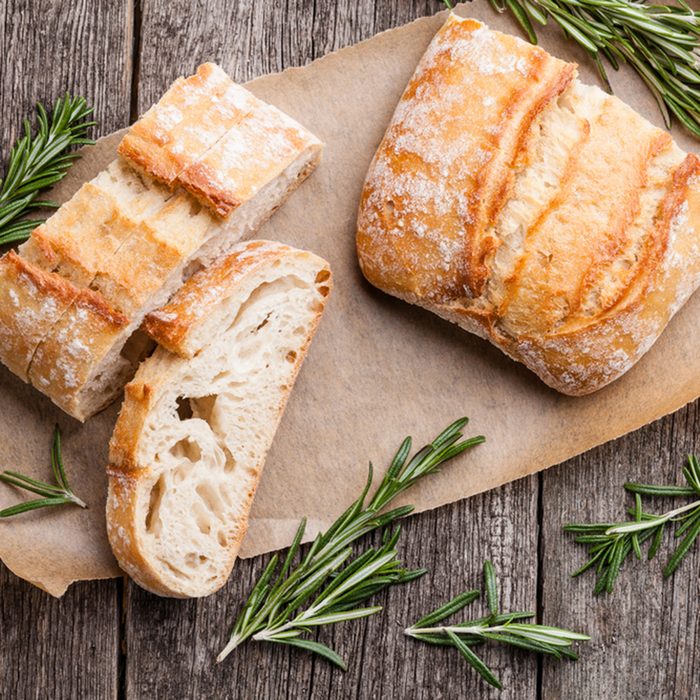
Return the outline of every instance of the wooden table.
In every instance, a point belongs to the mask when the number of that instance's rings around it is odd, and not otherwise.
[[[671,483],[678,479],[684,455],[696,449],[700,412],[698,402],[646,428],[550,470],[483,495],[407,520],[402,554],[406,563],[428,567],[431,573],[422,580],[377,596],[384,614],[322,631],[319,636],[350,661],[345,675],[306,653],[252,645],[244,646],[222,665],[212,663],[241,601],[266,562],[266,557],[239,562],[230,583],[220,593],[201,601],[160,600],[122,579],[74,585],[61,600],[54,600],[0,568],[0,698],[298,698],[624,698],[700,698],[700,618],[700,548],[692,553],[674,579],[663,581],[660,562],[628,564],[612,596],[592,598],[592,578],[572,580],[569,575],[582,561],[583,551],[561,532],[561,524],[575,518],[602,520],[621,517],[622,483],[628,478]],[[208,59],[217,60],[239,81],[308,61],[441,8],[436,0],[290,0],[286,2],[155,0],[112,1],[3,0],[0,18],[0,108],[2,116],[1,153],[6,153],[23,117],[38,98],[46,103],[67,89],[87,96],[95,104],[100,134],[125,126],[157,99],[174,77]],[[450,596],[480,583],[480,566],[488,556],[500,572],[505,604],[535,610],[545,622],[588,632],[593,638],[578,663],[558,662],[504,649],[486,649],[483,654],[505,685],[500,695],[486,686],[450,649],[427,648],[402,637],[402,627]]]

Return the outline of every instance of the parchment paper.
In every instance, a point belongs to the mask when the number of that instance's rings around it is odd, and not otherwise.
[[[590,397],[570,398],[559,395],[493,347],[426,312],[384,295],[365,283],[356,264],[354,243],[355,213],[366,169],[405,85],[432,36],[445,19],[445,12],[382,34],[301,68],[259,78],[248,84],[255,94],[289,112],[327,143],[323,164],[258,234],[315,251],[332,262],[336,288],[293,393],[265,467],[242,556],[250,556],[287,545],[302,515],[309,516],[309,536],[327,525],[355,498],[365,479],[368,459],[381,471],[402,438],[410,432],[421,445],[459,415],[470,415],[469,433],[485,433],[488,443],[467,453],[406,495],[421,511],[460,499],[548,467],[672,412],[700,395],[700,357],[696,345],[700,300],[698,294],[681,310],[649,354],[621,380]],[[61,595],[72,581],[120,575],[106,540],[104,520],[106,446],[119,408],[118,404],[81,426],[2,367],[0,376],[0,468],[16,468],[40,478],[50,479],[49,448],[54,422],[63,427],[65,464],[75,489],[91,505],[88,511],[67,507],[33,513],[0,522],[0,557],[12,571],[52,594]],[[88,151],[54,195],[61,202],[113,158],[120,134],[112,134]],[[617,94],[656,124],[663,125],[651,95],[630,70],[611,75]],[[553,31],[541,31],[541,43],[554,55],[580,63],[582,77],[590,83],[598,80],[584,54]],[[458,11],[482,19],[497,29],[519,33],[509,16],[496,15],[483,0]],[[15,502],[20,494],[0,483],[0,507]],[[692,151],[698,144],[677,129],[675,136],[682,147]]]

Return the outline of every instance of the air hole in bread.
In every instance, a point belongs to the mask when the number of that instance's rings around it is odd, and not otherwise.
[[[199,501],[195,501],[192,505],[192,509],[194,516],[194,520],[199,532],[205,535],[209,535],[212,531],[211,512]]]
[[[156,346],[155,342],[144,332],[138,328],[129,338],[120,351],[120,356],[128,361],[134,368],[153,352]]]
[[[169,571],[178,579],[188,579],[189,577],[183,572],[174,566],[168,561],[159,556],[159,561],[166,566]]]
[[[188,399],[193,412],[194,417],[201,419],[211,426],[212,420],[212,415],[219,395],[214,394],[212,395]]]
[[[219,530],[217,533],[217,540],[219,545],[223,548],[227,547],[228,545],[228,539],[223,531]]]
[[[228,486],[224,483],[220,483],[218,489],[219,496],[226,507],[229,508],[233,505],[231,489],[226,487]]]
[[[219,495],[209,482],[203,482],[198,485],[195,490],[205,506],[209,511],[219,519],[221,519],[225,516],[223,505]]]
[[[192,568],[196,568],[207,562],[209,559],[205,555],[197,554],[192,552],[185,555],[185,563],[188,567]]]
[[[258,306],[264,306],[266,297],[274,297],[279,294],[282,295],[292,289],[308,289],[308,283],[294,275],[289,275],[277,279],[271,282],[265,282],[256,287],[246,300],[242,302],[235,316],[229,325],[226,331],[227,332],[233,329],[250,308]],[[271,310],[266,318],[273,312]]]
[[[328,270],[322,270],[316,275],[315,282],[318,284],[324,282],[330,278],[330,271]]]
[[[145,525],[146,531],[150,533],[159,534],[162,524],[160,519],[159,512],[165,488],[164,476],[161,475],[152,488],[149,497],[149,503],[148,510],[146,514]]]
[[[182,421],[187,420],[193,417],[193,409],[189,398],[185,397],[178,397],[176,400],[176,409],[178,417]]]
[[[330,292],[330,288],[326,286],[322,286],[318,288],[319,293],[324,297],[326,297],[329,293]]]
[[[191,472],[193,467],[193,463],[188,462],[179,466],[173,470],[172,475],[172,480],[173,486],[183,482],[189,476]]]
[[[256,328],[254,332],[257,332],[263,328],[269,321],[270,315],[271,317],[272,312],[269,312]]]
[[[200,446],[195,442],[186,437],[174,444],[170,450],[171,454],[176,457],[188,459],[191,462],[197,462],[201,459],[202,453]]]
[[[200,260],[192,260],[184,269],[182,275],[182,279],[183,283],[204,267]]]
[[[225,458],[224,469],[224,473],[229,474],[234,471],[236,465],[236,461],[233,455],[229,449],[223,444],[222,448]]]

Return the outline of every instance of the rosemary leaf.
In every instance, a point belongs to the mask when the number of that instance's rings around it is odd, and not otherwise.
[[[502,686],[491,670],[458,636],[451,630],[447,629],[446,634],[454,646],[471,666],[476,670],[487,683],[500,690]]]
[[[295,638],[289,639],[271,639],[270,641],[277,643],[281,643],[312,652],[326,659],[344,671],[348,669],[344,661],[334,650],[323,644],[312,640]]]
[[[586,635],[555,627],[521,621],[535,617],[531,612],[518,612],[499,614],[498,609],[496,574],[493,565],[487,559],[483,568],[484,586],[490,615],[452,625],[435,625],[463,608],[478,597],[478,591],[466,591],[426,616],[404,631],[405,635],[432,645],[451,646],[456,648],[469,665],[477,671],[486,682],[499,689],[501,685],[487,664],[470,648],[480,643],[491,642],[503,644],[540,654],[547,654],[559,659],[563,657],[575,660],[579,657],[570,647],[576,642],[587,641],[591,638]]]
[[[483,571],[485,586],[488,607],[492,616],[498,616],[498,598],[496,576],[494,567],[490,560],[485,560],[483,567]]]
[[[665,577],[671,576],[678,568],[700,535],[700,498],[661,514],[647,513],[642,508],[642,497],[657,497],[676,498],[700,495],[700,469],[697,458],[690,454],[683,472],[688,486],[642,484],[630,481],[624,485],[625,490],[634,495],[635,505],[629,512],[633,519],[625,522],[613,523],[578,523],[565,525],[564,530],[576,535],[575,541],[588,547],[588,561],[571,575],[576,577],[595,566],[597,577],[593,594],[611,593],[626,560],[633,552],[638,559],[642,559],[641,544],[650,541],[647,557],[648,562],[656,556],[663,542],[663,535],[667,526],[675,525],[675,538],[683,537],[670,558],[663,571]]]
[[[76,505],[82,508],[87,508],[86,503],[74,494],[69,484],[62,461],[60,431],[57,425],[54,432],[51,454],[52,468],[57,485],[54,485],[31,478],[18,472],[6,470],[0,474],[0,480],[8,485],[43,496],[44,498],[21,502],[7,508],[0,510],[0,518],[12,517],[33,510],[48,507],[71,504]]]
[[[40,192],[61,180],[79,154],[69,151],[74,147],[95,143],[86,137],[89,128],[95,125],[95,121],[87,121],[93,111],[84,98],[67,95],[57,100],[50,115],[40,103],[36,106],[38,127],[36,134],[32,134],[31,125],[26,118],[23,123],[24,133],[15,143],[11,149],[4,178],[0,180],[0,244],[15,243],[26,239],[34,228],[44,220],[21,218],[34,210],[57,206],[53,203],[37,200]]]
[[[476,590],[469,590],[460,594],[444,605],[419,620],[414,626],[415,628],[431,626],[454,614],[473,602],[480,596],[480,591]]]

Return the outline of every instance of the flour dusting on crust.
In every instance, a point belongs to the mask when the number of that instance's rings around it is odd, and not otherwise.
[[[670,138],[617,99],[575,79],[575,68],[513,37],[494,32],[478,22],[451,15],[431,43],[404,92],[368,172],[358,214],[357,248],[361,269],[370,282],[392,294],[425,307],[490,340],[515,359],[526,364],[551,386],[570,394],[590,393],[622,375],[651,347],[675,312],[700,284],[700,231],[695,230],[700,212],[696,156],[686,156]]]

